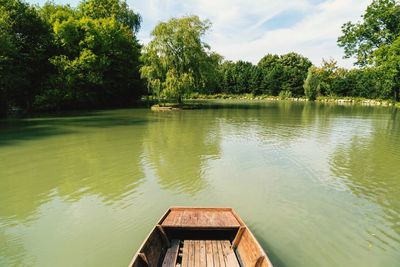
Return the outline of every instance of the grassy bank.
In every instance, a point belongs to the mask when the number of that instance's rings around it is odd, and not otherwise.
[[[206,100],[208,99],[213,100],[218,99],[247,100],[258,100],[272,101],[279,100],[302,101],[309,101],[304,97],[297,97],[275,96],[263,95],[241,94],[201,94],[195,93],[187,97],[187,99],[192,100],[200,99],[201,100]],[[400,107],[400,102],[395,103],[391,100],[379,99],[372,99],[352,97],[319,96],[315,102],[331,103],[335,103],[343,105],[346,104],[354,104],[370,106],[393,106]]]

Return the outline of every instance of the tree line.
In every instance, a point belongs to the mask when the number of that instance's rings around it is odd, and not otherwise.
[[[76,7],[48,2],[42,6],[32,6],[20,0],[0,0],[0,116],[17,111],[24,112],[115,107],[132,105],[141,95],[151,94],[160,99],[170,99],[179,102],[192,92],[211,94],[221,93],[303,97],[313,100],[320,96],[345,96],[399,100],[400,73],[400,5],[394,0],[374,0],[367,8],[360,22],[343,24],[342,35],[338,39],[338,45],[344,48],[345,57],[355,57],[357,68],[347,69],[339,67],[334,60],[324,60],[321,66],[314,66],[308,58],[294,52],[283,55],[266,54],[257,64],[240,60],[236,62],[224,60],[222,56],[212,51],[210,46],[204,42],[204,36],[211,26],[210,21],[194,16],[186,16],[159,23],[153,31],[151,41],[142,47],[137,38],[142,18],[139,14],[130,9],[124,0],[84,0]]]
[[[186,94],[193,92],[212,94],[216,93],[265,95],[289,97],[306,97],[310,100],[315,100],[318,96],[341,97],[345,96],[352,97],[387,99],[399,100],[400,76],[400,5],[394,0],[374,0],[362,17],[362,21],[355,24],[351,22],[344,24],[342,28],[343,35],[338,38],[338,45],[344,48],[345,57],[356,57],[358,68],[350,69],[340,68],[334,59],[324,60],[321,66],[313,66],[310,60],[303,56],[294,52],[283,55],[266,54],[257,64],[240,60],[236,62],[224,61],[222,57],[211,51],[210,46],[202,41],[202,37],[210,26],[209,21],[202,21],[196,16],[191,16],[160,23],[152,33],[153,40],[143,49],[142,58],[141,76],[145,79],[149,91],[159,98],[176,99],[179,103]]]
[[[117,0],[88,0],[73,8],[68,5],[59,5],[49,2],[40,7],[30,5],[20,0],[0,0],[0,115],[5,115],[12,109],[28,112],[37,111],[98,108],[128,105],[142,94],[144,87],[138,71],[141,46],[137,40],[136,33],[139,29],[141,21],[141,17],[130,9],[125,2]]]

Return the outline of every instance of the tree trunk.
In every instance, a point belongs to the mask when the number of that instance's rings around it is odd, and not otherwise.
[[[400,101],[400,88],[398,87],[397,86],[394,90],[394,99],[396,102]]]

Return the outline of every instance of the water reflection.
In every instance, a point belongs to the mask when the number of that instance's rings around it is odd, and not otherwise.
[[[154,113],[153,116],[157,119],[157,123],[149,124],[146,130],[144,141],[144,149],[147,161],[158,177],[160,186],[171,190],[193,194],[206,187],[205,173],[207,169],[207,161],[219,157],[219,142],[220,142],[218,126],[212,114],[199,112],[191,114],[190,116],[183,112],[167,113]]]
[[[142,118],[136,118],[127,111],[125,115],[102,112],[92,116],[56,118],[31,119],[24,121],[8,122],[1,132],[1,144],[5,145],[18,144],[17,148],[9,146],[2,148],[0,156],[0,202],[8,204],[0,206],[0,217],[21,221],[29,220],[36,215],[38,207],[49,200],[55,195],[59,195],[70,201],[75,201],[86,195],[98,195],[105,203],[118,201],[128,192],[132,192],[144,177],[144,173],[141,164],[143,131],[135,131],[136,125],[141,125],[147,122]],[[47,139],[45,144],[41,142],[42,137]],[[121,127],[120,131],[114,131],[115,127]],[[62,135],[60,140],[54,133]]]
[[[236,207],[271,255],[274,264],[280,266],[395,266],[400,256],[400,215],[400,184],[397,170],[400,162],[400,120],[397,110],[378,108],[283,102],[244,104],[229,102],[198,110],[158,113],[143,109],[96,112],[75,116],[49,117],[2,122],[0,128],[0,229],[0,255],[0,265],[9,266],[31,265],[38,266],[75,266],[84,264],[88,266],[107,266],[124,265],[168,205],[224,205]]]
[[[400,138],[400,120],[397,115],[397,109],[394,109],[390,116],[386,116],[370,121],[371,127],[371,131],[367,133],[354,134],[350,139],[339,144],[333,153],[330,160],[332,175],[343,182],[359,198],[368,200],[379,205],[382,209],[384,213],[384,217],[375,222],[375,228],[370,230],[371,236],[378,240],[383,246],[396,247],[400,242],[400,212],[398,208],[400,205],[400,185],[399,180],[400,152],[399,148]],[[370,213],[366,213],[365,216],[370,217]],[[391,231],[398,232],[394,235]],[[386,226],[390,226],[389,230]]]

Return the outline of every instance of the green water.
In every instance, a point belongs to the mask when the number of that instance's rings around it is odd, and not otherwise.
[[[400,266],[400,111],[388,108],[352,107],[295,103],[272,103],[262,104],[227,104],[211,109],[158,113],[143,109],[116,110],[86,113],[79,116],[58,116],[0,122],[0,266],[126,266],[145,237],[167,207],[174,205],[215,206],[230,206],[235,208],[254,233],[276,266],[378,266],[391,267]]]

